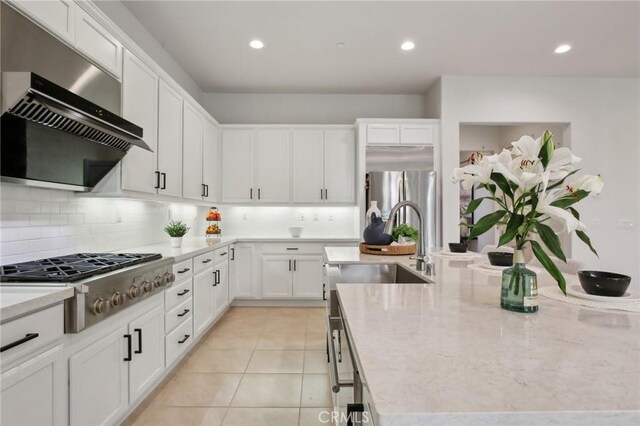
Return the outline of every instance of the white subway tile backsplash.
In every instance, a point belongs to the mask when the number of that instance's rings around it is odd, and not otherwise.
[[[41,226],[50,225],[51,221],[51,216],[47,214],[30,214],[29,217],[29,226]]]

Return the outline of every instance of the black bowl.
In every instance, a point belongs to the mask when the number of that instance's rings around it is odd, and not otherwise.
[[[580,283],[585,292],[589,294],[602,296],[619,297],[624,295],[629,286],[631,281],[631,277],[624,275],[610,272],[596,271],[577,271]]]
[[[464,243],[450,243],[448,244],[450,251],[450,252],[461,253],[466,253],[467,251],[467,245]]]
[[[490,264],[496,266],[503,266],[505,267],[513,265],[513,253],[507,252],[496,251],[494,252],[488,252],[487,254]]]

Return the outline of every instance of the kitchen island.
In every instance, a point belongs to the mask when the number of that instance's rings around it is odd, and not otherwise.
[[[437,271],[432,284],[337,284],[338,297],[371,412],[376,425],[535,424],[605,424],[636,425],[640,423],[640,315],[634,313],[596,310],[555,301],[539,296],[539,312],[532,314],[513,313],[500,308],[500,277],[467,268],[469,261],[445,260],[433,257]],[[409,265],[414,262],[407,257],[361,255],[357,248],[339,248],[328,247],[325,251],[328,264],[371,263],[389,262]],[[539,286],[556,285],[546,273],[539,273]],[[568,277],[570,284],[577,277]]]

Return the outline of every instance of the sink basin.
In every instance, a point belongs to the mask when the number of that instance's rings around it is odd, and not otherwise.
[[[345,265],[339,265],[336,272],[334,283],[414,283],[418,284],[433,283],[428,278],[419,276],[413,273],[404,267],[396,264],[349,264]]]

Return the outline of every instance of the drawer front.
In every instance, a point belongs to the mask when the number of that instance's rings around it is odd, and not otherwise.
[[[217,264],[227,261],[229,257],[229,254],[230,248],[227,246],[221,248],[214,251],[214,263]]]
[[[174,285],[165,291],[165,310],[168,311],[186,300],[191,298],[193,293],[192,282],[192,278],[187,279]]]
[[[204,254],[194,257],[193,261],[194,265],[194,274],[198,273],[213,266],[215,257],[214,256],[215,252],[211,251]]]
[[[193,342],[192,316],[180,325],[165,337],[166,356],[167,368],[168,368],[183,354],[189,349]]]
[[[64,332],[64,305],[61,303],[51,307],[17,319],[8,322],[1,325],[0,340],[0,346],[4,349],[0,354],[0,362],[4,363],[25,355],[63,336]]]
[[[187,259],[187,260],[177,263],[173,265],[173,272],[176,277],[176,281],[180,281],[186,277],[192,276],[193,272],[193,264],[192,259]]]
[[[428,145],[433,145],[435,138],[434,132],[435,126],[433,125],[403,125],[401,128],[401,144]]]
[[[400,126],[392,124],[369,124],[367,127],[367,144],[398,144],[400,141]]]
[[[303,243],[293,243],[289,244],[283,243],[264,243],[263,246],[262,252],[266,254],[293,254],[291,255],[300,254],[323,254],[323,244]]]
[[[190,297],[171,310],[165,314],[165,329],[167,334],[168,334],[185,321],[190,319],[192,315],[192,298]]]

